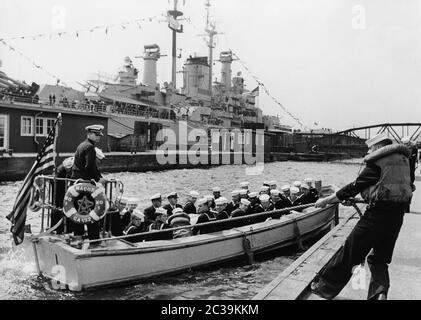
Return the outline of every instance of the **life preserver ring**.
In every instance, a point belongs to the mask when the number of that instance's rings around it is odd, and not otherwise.
[[[103,187],[99,185],[94,185],[90,183],[81,183],[73,185],[69,188],[64,198],[63,211],[67,218],[78,224],[88,224],[99,221],[105,216],[108,209],[108,202],[105,195],[105,191]]]

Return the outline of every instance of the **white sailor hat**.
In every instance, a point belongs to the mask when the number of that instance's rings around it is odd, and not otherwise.
[[[269,185],[275,185],[278,183],[274,180],[270,181],[269,180]]]
[[[199,197],[199,193],[198,192],[193,190],[194,191],[190,191],[189,195],[192,197],[197,198]]]
[[[94,133],[98,135],[103,136],[103,135],[102,131],[104,130],[104,126],[100,125],[90,125],[85,128],[86,131]]]
[[[175,210],[174,208],[172,212],[173,214],[174,215],[179,213],[183,213],[183,209],[181,208],[175,208]]]
[[[216,205],[222,205],[228,203],[228,200],[226,198],[222,197],[221,197],[215,200],[215,202]]]
[[[306,178],[305,177],[304,182],[309,183],[311,183],[315,180],[312,178]]]
[[[105,156],[101,149],[100,149],[96,147],[95,146],[96,158],[99,158],[97,159],[101,160],[105,158]]]
[[[172,192],[168,194],[167,199],[172,198],[178,198],[178,194],[176,192]]]
[[[150,198],[151,201],[156,200],[161,200],[162,197],[160,193],[158,193],[156,194],[151,197]]]
[[[280,191],[276,189],[274,189],[270,191],[270,194],[273,195],[279,195],[280,193]]]
[[[199,199],[197,203],[198,203],[198,205],[208,204],[208,199],[206,198],[203,198]]]
[[[240,190],[233,190],[231,193],[232,196],[236,196],[240,195]]]
[[[243,189],[244,188],[249,186],[249,182],[241,182],[240,185]]]
[[[267,186],[262,186],[260,189],[260,191],[268,191],[269,189],[269,187]]]
[[[365,142],[369,149],[370,148],[377,144],[386,140],[388,140],[392,141],[392,140],[386,133],[382,133],[377,135],[371,139],[369,139]]]
[[[281,187],[281,190],[284,192],[290,190],[290,185],[285,185]]]
[[[166,214],[168,213],[167,210],[161,207],[160,207],[156,209],[155,214],[159,215],[160,214]]]
[[[299,181],[294,181],[293,184],[293,186],[298,188],[303,184]]]
[[[249,193],[249,198],[256,198],[258,196],[257,192],[253,192]]]
[[[205,198],[209,201],[211,201],[215,199],[213,195],[207,195],[203,197]]]
[[[221,192],[221,188],[219,187],[215,187],[211,190],[214,192]]]
[[[297,188],[299,187],[291,187],[290,190],[291,195],[292,194],[296,194],[300,192],[301,191]]]
[[[265,194],[264,194],[260,196],[259,199],[260,201],[265,202],[269,201],[270,199],[269,195]]]
[[[239,194],[242,195],[247,195],[247,190],[245,189],[241,189],[243,190],[240,190]]]
[[[267,180],[263,182],[263,185],[270,185],[270,181]]]
[[[132,213],[132,217],[135,218],[139,219],[143,221],[144,221],[145,217],[145,216],[140,210],[134,209]]]
[[[304,188],[308,190],[310,189],[310,186],[307,184],[302,184],[300,187],[300,188]]]
[[[411,138],[410,136],[406,136],[402,138],[401,141],[403,144],[407,144],[411,142]]]
[[[251,203],[249,200],[245,199],[241,199],[241,203],[245,205],[250,205]]]
[[[70,157],[68,158],[67,158],[63,161],[63,165],[66,170],[70,170],[73,166],[74,162],[74,157]]]

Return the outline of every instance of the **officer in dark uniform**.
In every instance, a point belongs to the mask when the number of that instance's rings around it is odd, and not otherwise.
[[[95,144],[99,143],[103,133],[104,127],[101,125],[90,125],[85,128],[87,132],[87,139],[78,146],[74,156],[74,163],[72,169],[72,179],[81,179],[87,181],[93,180],[99,183],[102,177],[97,165],[97,156],[95,148]],[[88,236],[90,240],[99,239],[100,227],[100,222],[94,222],[87,225],[88,231]],[[84,226],[80,225],[68,220],[70,229],[77,235],[83,235],[84,231]]]
[[[409,149],[403,145],[393,145],[388,135],[380,134],[366,142],[369,148],[369,153],[364,159],[366,166],[356,180],[331,196],[318,200],[316,207],[322,208],[331,203],[348,200],[360,193],[368,205],[363,217],[359,221],[347,239],[344,245],[336,256],[326,267],[324,271],[316,281],[311,284],[312,292],[326,299],[332,299],[339,293],[351,278],[353,268],[361,263],[368,256],[367,261],[371,271],[371,279],[368,292],[368,299],[385,300],[390,286],[388,270],[388,265],[391,261],[395,243],[399,234],[403,221],[405,206],[410,202],[412,195],[409,166]]]
[[[93,179],[94,181],[99,182],[102,177],[99,170],[97,166],[96,159],[95,144],[99,143],[101,138],[103,135],[102,131],[105,128],[101,125],[93,125],[86,127],[87,135],[87,139],[80,144],[77,148],[74,158],[74,164],[72,170],[72,179],[82,179],[88,181]]]
[[[174,209],[178,208],[182,208],[182,206],[177,203],[178,201],[178,194],[175,192],[171,192],[167,197],[169,203],[163,207],[166,211],[167,209],[168,217],[172,216],[173,212]]]
[[[158,193],[154,195],[150,198],[152,204],[151,206],[144,209],[145,221],[148,226],[154,222],[155,222],[157,216],[156,213],[156,209],[158,209],[162,204],[162,197],[160,193]]]

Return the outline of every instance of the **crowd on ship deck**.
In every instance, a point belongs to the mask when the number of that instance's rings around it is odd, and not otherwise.
[[[39,103],[39,96],[36,94],[34,94],[33,90],[20,88],[19,89],[7,88],[0,88],[0,101],[3,101],[11,103],[18,102],[31,103],[35,103],[35,104]]]

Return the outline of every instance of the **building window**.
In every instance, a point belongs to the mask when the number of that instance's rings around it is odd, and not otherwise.
[[[46,128],[47,130],[46,134],[49,135],[47,134],[51,131],[55,124],[56,119],[46,119]]]
[[[55,119],[49,118],[36,118],[35,129],[36,129],[35,132],[37,136],[47,136],[50,131],[53,127],[55,123]]]
[[[0,149],[8,149],[8,120],[7,115],[0,115]]]
[[[44,128],[44,119],[42,118],[36,118],[36,124],[35,122],[36,127],[36,131],[35,131],[37,136],[41,136],[45,135]]]
[[[32,136],[34,135],[33,128],[33,117],[22,116],[21,119],[21,136]]]

